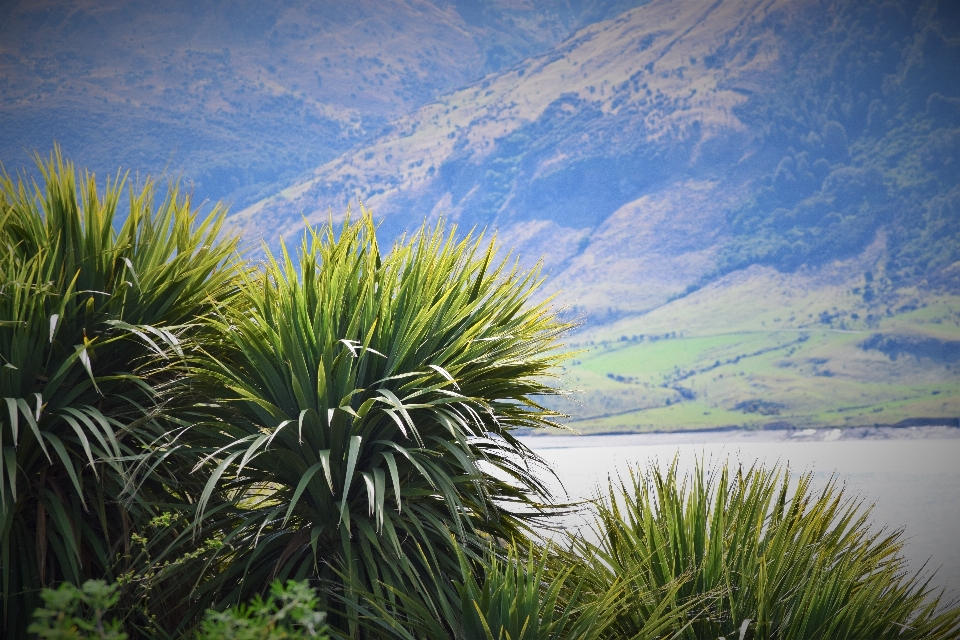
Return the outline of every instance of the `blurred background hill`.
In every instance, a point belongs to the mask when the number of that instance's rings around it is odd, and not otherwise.
[[[141,0],[5,0],[0,3],[0,116],[3,120],[0,142],[3,163],[11,169],[30,163],[29,151],[48,149],[55,138],[79,162],[101,171],[115,171],[118,166],[155,174],[162,172],[190,180],[202,197],[231,200],[235,207],[249,204],[311,168],[373,137],[391,121],[470,81],[552,47],[580,26],[618,14],[633,4],[616,0],[547,0],[530,3],[459,1],[338,2],[254,1],[145,2]]]
[[[529,265],[542,257],[550,289],[582,325],[570,345],[582,350],[565,375],[580,392],[561,404],[579,430],[621,431],[724,427],[813,427],[876,424],[957,423],[960,403],[960,4],[946,0],[652,0],[648,2],[556,1],[538,2],[268,3],[4,3],[0,33],[0,156],[9,171],[29,163],[25,149],[47,150],[55,138],[77,162],[102,172],[121,166],[188,179],[199,197],[232,201],[234,223],[250,241],[295,237],[305,222],[320,223],[360,200],[373,209],[388,237],[443,215],[466,228],[490,228]]]

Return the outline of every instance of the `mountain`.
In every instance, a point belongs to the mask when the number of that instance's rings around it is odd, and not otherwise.
[[[279,229],[289,238],[307,220],[315,224],[359,199],[374,210],[390,234],[443,214],[464,225],[494,228],[525,257],[543,256],[556,287],[564,289],[565,300],[597,321],[646,312],[737,269],[760,263],[787,271],[856,255],[886,229],[885,284],[923,280],[953,287],[957,281],[944,270],[960,258],[960,173],[960,8],[948,1],[657,0],[586,27],[547,52],[522,61],[398,118],[379,137],[317,167],[308,176],[236,214],[236,223],[256,236],[259,229]]]
[[[622,0],[544,0],[529,4],[479,0],[399,0],[395,2],[296,2],[289,0],[225,0],[146,2],[131,0],[2,0],[0,12],[0,157],[9,171],[32,165],[31,151],[47,152],[55,139],[77,163],[107,174],[121,166],[136,172],[181,176],[192,183],[199,198],[225,199],[240,207],[268,194],[276,182],[291,182],[301,173],[375,136],[387,123],[472,80],[552,47],[578,27],[619,13],[636,3]]]
[[[741,427],[756,428],[939,424],[955,426],[960,410],[960,5],[948,1],[820,0],[656,0],[587,26],[553,48],[485,77],[393,121],[386,130],[235,215],[234,222],[254,239],[266,228],[294,238],[306,221],[320,224],[359,200],[372,209],[388,237],[441,214],[463,226],[492,229],[529,264],[541,258],[549,277],[546,287],[582,326],[567,345],[577,353],[561,381],[578,392],[553,406],[570,414],[570,426],[586,432]]]
[[[395,121],[388,133],[317,168],[310,177],[237,214],[238,222],[253,229],[263,226],[293,232],[300,226],[302,211],[312,223],[326,219],[328,207],[339,212],[349,201],[364,200],[390,229],[398,230],[420,218],[444,214],[464,224],[495,227],[525,255],[543,253],[537,249],[549,237],[549,264],[557,275],[591,245],[600,246],[604,231],[615,223],[619,209],[676,181],[696,183],[694,190],[681,189],[669,198],[697,198],[697,191],[722,192],[721,200],[729,200],[737,190],[690,171],[693,158],[712,159],[740,141],[742,126],[734,112],[752,86],[755,90],[778,74],[776,41],[764,42],[768,32],[731,34],[738,26],[766,20],[756,3],[665,2],[660,0],[582,30],[552,50],[483,79]],[[582,276],[638,310],[650,307],[645,293],[620,280],[614,271],[598,265],[604,277]],[[685,208],[671,207],[671,225],[695,225],[705,237],[715,235],[723,219],[722,205],[680,221]],[[782,2],[775,10],[786,21],[804,7]],[[643,233],[644,222],[627,213],[632,231]],[[643,249],[624,246],[627,253],[646,263]],[[714,56],[725,46],[729,60],[720,65]],[[626,271],[642,271],[646,265],[636,263]],[[679,276],[683,287],[692,278]],[[641,239],[632,233],[627,244]]]
[[[578,393],[556,405],[584,432],[683,428],[951,424],[960,416],[960,5],[951,0],[547,0],[529,3],[404,0],[390,3],[210,2],[157,4],[76,0],[69,3],[8,2],[0,29],[0,152],[8,168],[23,165],[21,146],[44,148],[56,137],[80,163],[102,171],[118,165],[185,176],[200,196],[232,200],[231,222],[252,243],[294,241],[305,225],[338,219],[359,202],[373,210],[386,239],[443,216],[465,228],[488,228],[528,266],[541,259],[558,304],[581,324],[567,345],[578,352],[563,377]]]

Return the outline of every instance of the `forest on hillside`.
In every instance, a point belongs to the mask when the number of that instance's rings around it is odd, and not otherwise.
[[[759,156],[769,168],[756,180],[753,198],[728,216],[735,239],[727,248],[719,268],[723,272],[759,262],[790,270],[804,263],[820,264],[860,252],[882,227],[887,228],[890,257],[886,276],[897,282],[929,277],[932,284],[945,285],[936,274],[960,258],[960,54],[960,7],[951,3],[871,2],[836,2],[820,21],[796,30],[796,68],[768,93],[752,96],[737,114],[760,133],[762,144]]]

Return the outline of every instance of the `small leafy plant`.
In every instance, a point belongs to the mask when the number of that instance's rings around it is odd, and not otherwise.
[[[125,640],[128,635],[121,630],[121,622],[115,618],[107,622],[105,618],[107,611],[116,604],[119,598],[118,585],[109,585],[101,580],[87,580],[80,589],[71,583],[64,582],[56,589],[44,589],[40,594],[45,606],[34,611],[35,622],[29,626],[28,631],[36,634],[40,639],[59,640],[78,640],[83,639],[112,640]]]
[[[286,587],[278,580],[271,584],[269,597],[264,601],[258,594],[249,605],[240,604],[223,612],[209,610],[196,639],[200,640],[298,640],[310,638],[327,639],[325,613],[317,611],[318,601],[316,591],[305,582],[288,581]]]
[[[209,609],[196,636],[197,640],[327,640],[326,614],[318,610],[319,601],[315,590],[305,582],[289,581],[285,586],[278,580],[271,585],[269,598],[265,599],[258,595],[248,604],[241,604],[220,612]],[[126,640],[127,634],[122,631],[122,623],[115,618],[106,622],[107,611],[115,606],[119,599],[118,584],[108,584],[101,580],[89,580],[80,588],[70,583],[63,583],[56,589],[43,589],[41,596],[45,606],[34,611],[35,621],[27,630],[44,640]]]

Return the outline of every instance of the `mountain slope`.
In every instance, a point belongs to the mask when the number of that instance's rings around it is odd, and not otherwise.
[[[736,34],[737,29],[779,13],[784,19],[803,9],[802,3],[773,3],[773,7],[744,3],[665,2],[661,0],[582,30],[554,50],[448,96],[395,122],[390,133],[317,169],[312,177],[238,214],[239,223],[296,229],[301,210],[314,222],[325,218],[328,205],[339,211],[347,201],[362,197],[388,224],[398,229],[421,216],[442,211],[466,224],[495,224],[512,238],[547,230],[567,248],[568,258],[588,233],[618,208],[678,172],[685,173],[691,157],[714,154],[732,134],[744,129],[732,110],[746,100],[743,87],[758,85],[777,70],[777,43],[766,34]],[[724,65],[708,64],[722,47],[743,51]]]
[[[760,263],[788,271],[858,254],[884,229],[888,230],[883,287],[920,279],[936,283],[960,256],[956,167],[960,165],[960,35],[959,10],[950,2],[692,0],[658,0],[585,28],[560,45],[398,119],[385,134],[317,168],[309,177],[237,214],[235,220],[255,237],[260,229],[280,229],[288,236],[302,226],[302,215],[315,224],[359,197],[382,218],[385,230],[396,232],[443,212],[466,225],[492,226],[527,258],[542,255],[568,303],[599,321],[645,312],[733,270]]]
[[[0,8],[0,157],[9,171],[30,165],[29,151],[46,151],[55,139],[81,164],[102,172],[113,172],[120,166],[142,172],[184,174],[202,196],[243,204],[254,201],[277,180],[287,181],[375,134],[386,123],[467,82],[552,46],[579,26],[617,14],[634,3],[622,0],[547,0],[527,5],[504,2],[401,0],[394,2],[293,2],[287,0],[141,3],[131,0],[5,1]]]

